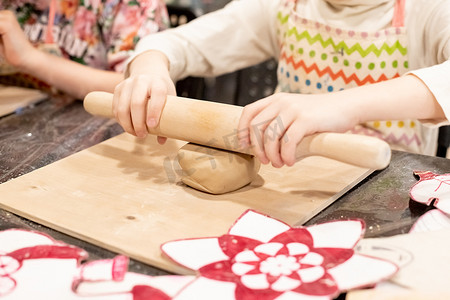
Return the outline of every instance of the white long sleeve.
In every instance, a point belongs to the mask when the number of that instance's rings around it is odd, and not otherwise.
[[[223,9],[208,14],[196,19],[185,25],[143,38],[139,43],[136,49],[136,55],[151,49],[163,52],[169,58],[171,78],[175,80],[191,75],[198,76],[215,76],[259,63],[272,57],[277,57],[279,51],[276,36],[276,9],[279,1],[245,0],[231,2]]]
[[[417,0],[409,2],[406,13],[406,25],[408,29],[409,50],[409,60],[411,72],[422,80],[433,94],[445,113],[447,120],[450,120],[450,1],[446,0],[428,1],[430,0]]]
[[[201,17],[183,26],[143,38],[137,46],[136,55],[151,49],[159,50],[166,54],[170,62],[170,72],[172,79],[177,80],[189,75],[200,76],[214,76],[256,64],[272,57],[278,58],[279,50],[276,32],[276,24],[278,0],[235,0],[221,10]],[[409,65],[412,72],[426,84],[443,109],[448,120],[450,117],[450,0],[406,0],[405,25],[407,29]],[[357,30],[380,30],[390,26],[393,14],[394,0],[345,0],[299,0],[298,9],[305,18],[326,22],[330,25]],[[353,2],[351,7],[343,7],[347,2]],[[374,6],[374,2],[380,3]]]

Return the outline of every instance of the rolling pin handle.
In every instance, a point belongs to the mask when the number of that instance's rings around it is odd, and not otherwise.
[[[380,139],[373,137],[355,134],[331,133],[320,133],[304,138],[297,148],[296,155],[297,159],[307,156],[316,155],[332,158],[346,163],[377,170],[384,169],[389,165],[391,158],[391,150],[388,143]]]
[[[84,99],[83,104],[85,110],[89,113],[93,115],[100,116],[108,118],[114,118],[113,110],[113,96],[111,93],[96,91],[88,93]]]

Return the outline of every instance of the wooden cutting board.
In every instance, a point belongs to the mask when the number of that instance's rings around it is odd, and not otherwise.
[[[185,143],[171,139],[163,146],[158,145],[154,136],[139,140],[127,134],[123,134],[47,166],[0,185],[0,207],[49,227],[116,252],[122,253],[141,261],[172,272],[185,274],[186,270],[172,263],[161,255],[160,245],[167,241],[184,238],[217,236],[225,233],[238,217],[249,208],[281,220],[291,225],[304,223],[368,175],[371,171],[320,157],[308,157],[290,168],[276,169],[270,166],[262,166],[258,177],[252,184],[237,191],[222,195],[210,195],[185,186],[180,182],[179,171],[175,158],[177,150]]]
[[[46,94],[38,90],[18,87],[10,86],[0,86],[0,117],[13,113],[18,109],[22,108],[27,106],[38,102],[47,98]]]

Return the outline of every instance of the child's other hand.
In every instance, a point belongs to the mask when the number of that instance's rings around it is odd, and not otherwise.
[[[238,137],[242,147],[252,147],[253,152],[264,165],[271,162],[274,167],[291,166],[296,162],[295,152],[298,144],[305,136],[320,132],[344,132],[354,127],[359,122],[351,106],[345,104],[345,99],[340,99],[338,93],[314,95],[309,95],[278,93],[248,105],[244,109],[239,122]]]
[[[0,56],[7,61],[7,63],[20,69],[26,69],[33,59],[33,53],[40,51],[35,48],[32,45],[28,40],[17,21],[16,16],[10,11],[4,10],[0,12]]]
[[[147,128],[153,128],[157,126],[159,122],[163,107],[164,107],[167,95],[176,95],[175,86],[168,76],[153,75],[145,74],[133,75],[126,79],[117,86],[114,93],[113,110],[115,117],[125,131],[138,137],[145,137],[148,133]],[[166,138],[158,137],[158,141],[161,145],[165,142]]]

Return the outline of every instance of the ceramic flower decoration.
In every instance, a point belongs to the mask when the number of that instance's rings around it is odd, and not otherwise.
[[[197,272],[197,278],[180,292],[175,299],[306,299],[329,299],[336,296],[342,291],[372,285],[391,276],[398,270],[397,266],[389,262],[355,253],[353,249],[364,233],[364,223],[360,220],[336,221],[308,227],[293,228],[284,223],[251,210],[248,210],[236,221],[227,234],[217,237],[191,239],[172,241],[162,245],[162,251],[170,258],[181,265]]]
[[[413,225],[409,233],[426,232],[439,230],[446,229],[450,229],[450,216],[437,209],[433,209],[428,211],[419,218]]]
[[[450,174],[436,174],[432,172],[428,171],[416,171],[413,173],[419,177],[419,181],[415,184],[414,184],[410,190],[410,196],[412,200],[428,205],[432,204],[437,208],[445,213],[450,214]]]
[[[194,278],[187,276],[162,276],[154,277],[128,272],[128,257],[118,256],[112,259],[97,260],[86,263],[80,263],[87,258],[87,253],[81,249],[55,240],[44,234],[30,231],[15,229],[0,231],[0,300],[23,299],[106,300],[170,300],[183,287]]]

